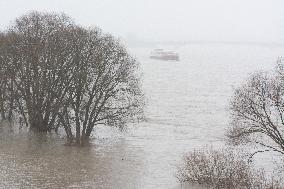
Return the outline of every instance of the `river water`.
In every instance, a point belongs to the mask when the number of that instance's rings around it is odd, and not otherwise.
[[[202,188],[196,186],[180,185],[175,177],[176,167],[180,162],[183,154],[194,149],[206,146],[224,146],[224,133],[229,121],[228,105],[234,89],[248,77],[249,73],[273,69],[277,58],[284,54],[284,47],[269,45],[223,44],[193,44],[180,46],[159,46],[135,48],[130,48],[131,53],[136,56],[140,63],[143,74],[143,87],[147,99],[146,116],[147,120],[142,123],[132,125],[123,133],[111,128],[97,127],[92,145],[81,148],[64,146],[64,139],[57,136],[31,136],[24,134],[15,134],[6,128],[1,130],[0,147],[0,188],[80,188],[113,189],[163,189]],[[161,47],[178,52],[180,56],[180,62],[152,60],[148,58],[150,51],[156,47]]]

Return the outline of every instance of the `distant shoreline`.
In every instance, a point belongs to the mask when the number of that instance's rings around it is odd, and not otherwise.
[[[270,42],[258,42],[250,41],[252,42],[240,41],[222,41],[198,40],[180,41],[138,41],[130,41],[122,39],[125,43],[131,46],[145,46],[164,45],[176,45],[180,46],[194,44],[216,44],[235,45],[243,45],[262,46],[268,46],[283,47],[284,49],[284,43]]]

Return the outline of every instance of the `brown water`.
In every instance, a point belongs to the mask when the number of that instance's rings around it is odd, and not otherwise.
[[[203,45],[196,44],[185,46],[167,47],[180,53],[181,62],[167,62],[148,59],[151,48],[131,48],[132,53],[136,55],[140,62],[143,73],[143,87],[147,97],[146,122],[130,126],[127,132],[120,133],[114,129],[102,127],[96,128],[95,137],[91,146],[80,148],[64,146],[65,140],[56,135],[46,136],[28,136],[24,134],[14,134],[8,131],[0,131],[0,188],[90,188],[123,189],[168,189],[201,188],[197,186],[180,185],[175,177],[176,166],[180,162],[182,154],[205,145],[222,146],[224,130],[227,126],[229,121],[228,104],[234,87],[244,80],[251,71],[258,70],[269,70],[273,68],[277,57],[283,55],[284,47],[270,46],[203,44]]]

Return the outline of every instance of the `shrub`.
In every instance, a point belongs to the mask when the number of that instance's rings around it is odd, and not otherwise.
[[[237,153],[233,151],[228,149],[219,150],[215,150],[211,149],[200,150],[196,150],[187,154],[183,158],[183,164],[178,167],[177,177],[180,182],[188,182],[201,184],[206,186],[210,188],[223,189],[278,189],[282,188],[280,179],[267,179],[265,173],[263,169],[254,169],[250,163],[248,163],[247,159]]]

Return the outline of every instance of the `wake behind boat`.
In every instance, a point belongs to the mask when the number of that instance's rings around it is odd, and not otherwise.
[[[152,59],[164,60],[166,61],[170,60],[179,61],[179,57],[178,53],[177,53],[170,51],[165,51],[162,49],[155,49],[151,52],[150,57]]]

